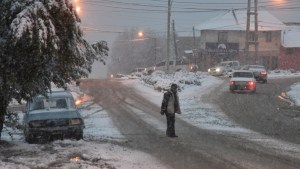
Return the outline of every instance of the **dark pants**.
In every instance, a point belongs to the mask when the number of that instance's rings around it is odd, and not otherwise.
[[[169,136],[175,136],[175,114],[172,114],[166,113],[167,125],[166,135]]]

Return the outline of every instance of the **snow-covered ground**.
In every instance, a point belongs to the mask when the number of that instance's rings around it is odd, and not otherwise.
[[[149,168],[170,168],[162,164],[156,159],[145,153],[133,150],[114,144],[114,142],[122,142],[126,141],[126,137],[121,134],[110,119],[108,113],[100,106],[93,103],[92,99],[86,95],[84,97],[85,101],[80,110],[85,121],[84,140],[77,141],[65,140],[42,145],[38,144],[26,144],[20,131],[4,130],[1,139],[5,141],[0,142],[0,169],[31,168],[48,168],[53,165],[59,165],[58,168],[68,169],[71,168],[99,168],[100,166],[104,168]],[[124,77],[119,80],[126,85],[133,86],[154,103],[160,106],[161,100],[156,98],[162,98],[163,92],[158,89],[168,88],[170,84],[174,82],[179,84],[181,90],[179,94],[183,114],[176,116],[200,128],[228,134],[239,135],[239,136],[262,145],[276,149],[281,152],[287,152],[287,155],[300,154],[300,146],[268,138],[260,134],[243,128],[233,122],[214,105],[204,103],[201,98],[202,95],[206,94],[223,82],[218,78],[210,76],[202,72],[193,73],[183,72],[179,72],[173,75],[168,75],[158,72],[153,75],[135,79]],[[269,78],[300,77],[300,72],[278,71],[269,72]],[[292,99],[295,104],[300,105],[300,83],[293,85],[287,95]],[[164,132],[166,125],[152,118],[144,118],[150,124]],[[9,156],[2,153],[6,150],[18,154],[19,150],[25,155],[15,155]],[[78,88],[70,86],[75,98],[80,92]],[[145,113],[134,110],[137,115],[145,115]],[[13,134],[13,140],[10,138],[9,131]],[[22,120],[22,113],[20,117]]]

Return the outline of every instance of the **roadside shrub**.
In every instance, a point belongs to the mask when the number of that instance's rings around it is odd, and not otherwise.
[[[2,133],[4,132],[8,134],[11,138],[12,141],[14,139],[13,136],[15,133],[21,132],[19,131],[22,129],[22,125],[20,123],[20,119],[18,113],[14,112],[10,112],[10,110],[6,115],[5,119]]]

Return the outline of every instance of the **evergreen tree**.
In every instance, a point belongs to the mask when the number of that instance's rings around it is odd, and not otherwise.
[[[21,99],[28,100],[34,96],[40,94],[45,94],[51,90],[51,83],[55,84],[59,87],[64,87],[68,83],[75,81],[83,77],[87,77],[91,70],[92,63],[96,60],[104,62],[104,58],[108,55],[108,50],[106,42],[102,41],[97,46],[93,47],[87,43],[79,26],[80,20],[69,0],[0,0],[0,94],[0,139],[3,126],[4,119],[9,102],[14,98],[21,103]]]

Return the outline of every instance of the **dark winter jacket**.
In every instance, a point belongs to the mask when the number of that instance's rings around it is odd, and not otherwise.
[[[161,107],[161,114],[163,114],[167,113],[172,114],[176,113],[181,114],[181,110],[180,108],[178,95],[177,93],[173,94],[173,92],[169,90],[168,91],[164,93],[164,95]]]

